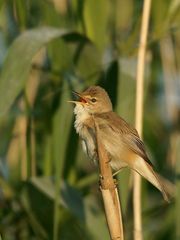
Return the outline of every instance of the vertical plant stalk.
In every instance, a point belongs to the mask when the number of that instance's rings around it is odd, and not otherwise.
[[[109,230],[110,235],[112,240],[124,240],[123,231],[122,216],[121,212],[121,208],[118,194],[117,187],[114,181],[111,168],[109,162],[109,158],[105,149],[101,142],[99,134],[99,128],[94,119],[95,126],[96,132],[96,137],[98,152],[99,161],[100,179],[100,188],[102,195],[105,211],[106,218]]]
[[[34,119],[32,119],[31,122],[31,128],[30,137],[31,141],[30,139],[31,143],[31,177],[36,176],[37,172],[36,171],[36,143],[35,132],[34,128],[35,129]]]
[[[16,118],[16,120],[13,131],[13,135],[17,137],[13,138],[12,139],[10,143],[9,148],[7,155],[8,161],[10,167],[15,168],[18,164],[20,158],[20,167],[21,179],[25,181],[28,177],[28,164],[26,136],[27,134],[27,122],[28,120],[26,115],[20,115],[20,116]],[[29,75],[25,88],[26,101],[25,102],[25,98],[22,98],[19,103],[19,108],[20,108],[22,112],[26,112],[27,108],[27,102],[29,106],[31,108],[34,108],[33,107],[36,96],[40,80],[40,73],[36,70],[32,70]],[[30,162],[31,172],[32,176],[35,176],[36,172],[35,146],[35,137],[34,128],[31,128],[31,140],[32,140],[31,144],[33,144],[31,150],[30,148],[32,158]],[[43,63],[45,52],[43,48],[42,50],[37,53],[34,58],[32,62],[39,65]],[[19,150],[17,155],[17,149]]]
[[[67,153],[67,149],[66,147],[67,145],[70,132],[70,128],[72,121],[72,112],[64,103],[70,96],[69,97],[70,92],[68,86],[68,82],[64,80],[62,87],[62,92],[59,101],[59,105],[57,110],[53,118],[53,130],[52,155],[54,163],[52,162],[54,166],[55,178],[55,192],[54,207],[53,228],[53,235],[50,239],[57,240],[61,239],[59,225],[60,221],[63,221],[63,215],[61,215],[61,213],[59,209],[59,200],[61,192],[61,187],[64,167],[65,165],[65,157]]]
[[[143,93],[144,85],[144,77],[145,57],[146,49],[147,37],[149,21],[151,2],[151,0],[144,0],[143,13],[142,17],[142,21],[140,37],[140,41],[138,55],[137,73],[136,80],[136,115],[135,124],[136,128],[141,136],[142,136],[142,132],[143,106],[143,99],[144,91]],[[134,180],[133,195],[133,199],[134,221],[134,240],[141,240],[143,239],[142,232],[142,227],[141,206],[141,176],[134,172]]]
[[[176,49],[174,48],[173,41],[170,35],[167,35],[165,38],[161,39],[160,44],[160,50],[162,65],[163,72],[164,88],[165,95],[166,113],[166,117],[168,121],[172,124],[176,125],[178,121],[178,110],[177,101],[174,100],[179,98],[178,97],[178,80],[179,82],[178,76],[178,72],[176,66],[175,55],[175,51]],[[176,153],[175,144],[177,137],[176,131],[172,131],[172,132],[170,136],[170,146],[167,159],[167,163],[170,167],[175,168],[176,164],[176,159],[175,157]]]
[[[173,96],[176,96],[176,84],[178,80],[178,76],[176,68],[175,57],[174,51],[175,51],[173,44],[173,42],[170,35],[167,35],[165,38],[161,39],[160,44],[160,50],[162,65],[163,73],[164,87],[165,95],[166,111],[167,117],[169,121],[175,122],[177,117],[177,107],[174,101]]]
[[[175,148],[176,146],[176,239],[180,239],[180,213],[179,215],[180,209],[180,180],[178,176],[180,176],[180,161],[178,161],[180,158],[180,136],[178,132],[177,134],[176,143]]]

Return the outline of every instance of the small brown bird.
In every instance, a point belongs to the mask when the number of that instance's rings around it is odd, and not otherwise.
[[[111,101],[106,91],[102,88],[98,86],[92,86],[88,88],[88,89],[81,93],[73,92],[79,97],[78,101],[69,101],[75,103],[74,113],[75,115],[75,121],[74,125],[77,133],[78,133],[82,140],[83,148],[91,160],[97,161],[98,159],[94,120],[94,118],[99,127],[99,136],[110,158],[110,163],[113,170],[118,171],[122,168],[127,167],[131,168],[137,172],[151,183],[162,192],[164,199],[168,201],[168,198],[163,186],[153,168],[152,164],[149,159],[146,153],[144,145],[138,134],[137,130],[131,126],[123,119],[114,112],[113,113],[112,105]]]

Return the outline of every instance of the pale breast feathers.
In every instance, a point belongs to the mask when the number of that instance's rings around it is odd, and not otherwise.
[[[76,131],[79,135],[81,137],[83,149],[90,159],[95,160],[96,160],[97,156],[96,147],[96,140],[94,128],[94,124],[93,120],[90,116],[81,105],[77,105],[74,110],[75,116],[76,114],[76,119],[74,124]]]

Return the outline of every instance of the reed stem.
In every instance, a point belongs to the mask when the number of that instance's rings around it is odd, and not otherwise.
[[[142,17],[142,21],[140,37],[140,43],[138,53],[137,75],[136,78],[137,79],[136,84],[136,117],[135,124],[136,128],[138,131],[140,136],[142,136],[143,120],[143,108],[144,86],[144,80],[145,58],[147,40],[147,37],[149,21],[151,2],[151,0],[144,0],[143,12]],[[142,227],[141,206],[141,176],[134,172],[134,178],[133,199],[134,221],[134,240],[142,240],[143,238],[142,231]]]

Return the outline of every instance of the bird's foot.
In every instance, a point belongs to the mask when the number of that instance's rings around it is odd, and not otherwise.
[[[117,175],[122,169],[123,168],[122,166],[119,170],[113,173],[113,177]]]

